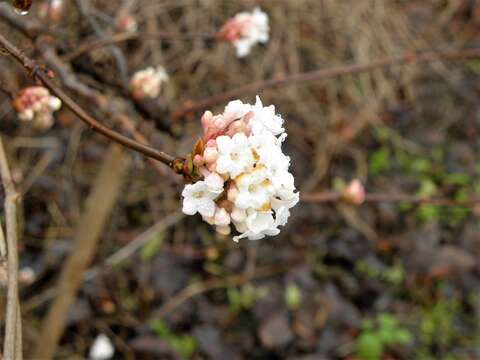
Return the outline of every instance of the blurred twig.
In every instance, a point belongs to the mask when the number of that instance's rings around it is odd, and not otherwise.
[[[112,44],[120,43],[140,38],[150,39],[173,40],[194,40],[200,38],[208,40],[214,38],[214,36],[197,34],[193,35],[183,34],[179,33],[179,34],[164,32],[158,31],[160,32],[134,32],[120,33],[109,36],[106,36],[101,39],[82,44],[75,48],[75,50],[67,54],[63,58],[64,60],[70,62],[87,53],[96,49]]]
[[[49,359],[53,356],[64,327],[64,321],[70,307],[74,300],[86,269],[94,255],[103,228],[109,217],[116,200],[120,194],[121,189],[129,163],[129,157],[116,145],[112,143],[106,155],[97,178],[93,186],[91,194],[87,200],[85,211],[77,226],[75,240],[69,256],[62,268],[55,299],[42,325],[41,335],[36,348],[34,358],[39,359]]]
[[[98,38],[103,39],[106,35],[98,22],[92,14],[91,15],[90,2],[87,0],[76,0],[76,3],[81,15],[85,18],[92,29]],[[126,62],[125,57],[123,53],[120,48],[113,44],[108,45],[108,49],[116,64],[124,87],[128,87],[128,74]]]
[[[244,273],[223,278],[215,278],[200,282],[194,283],[186,287],[174,296],[166,301],[159,309],[154,312],[152,316],[153,318],[158,317],[162,318],[172,312],[176,308],[191,298],[195,296],[212,290],[219,289],[231,286],[239,286],[255,279],[273,276],[283,272],[292,266],[278,266],[267,265],[258,268],[252,273]]]
[[[7,264],[8,276],[7,306],[6,311],[6,318],[5,337],[3,354],[5,359],[22,359],[22,337],[20,307],[18,295],[18,259],[17,246],[18,240],[17,217],[17,204],[19,197],[17,193],[13,182],[2,140],[0,137],[0,169],[1,177],[5,193],[5,198],[4,202],[6,217]]]
[[[427,204],[441,206],[456,206],[470,208],[480,205],[480,199],[461,201],[443,198],[433,198],[414,195],[402,194],[376,193],[369,193],[365,195],[364,203],[406,203],[418,205]],[[327,192],[309,193],[301,193],[301,201],[305,203],[331,203],[343,201],[348,201],[341,192],[331,191],[325,191]]]
[[[368,72],[377,69],[389,67],[396,65],[411,65],[429,63],[442,60],[445,61],[453,61],[474,59],[480,57],[480,48],[472,49],[438,51],[422,52],[424,53],[409,52],[399,56],[382,58],[366,64],[357,64],[345,65],[327,69],[323,69],[307,72],[289,75],[282,77],[276,77],[267,80],[254,82],[195,102],[188,101],[179,109],[173,113],[173,119],[178,119],[188,114],[207,109],[216,104],[224,102],[248,94],[254,94],[261,90],[300,83],[304,83],[325,80],[341,76],[358,74]]]

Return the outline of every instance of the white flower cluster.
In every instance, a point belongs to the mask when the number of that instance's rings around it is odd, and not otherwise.
[[[224,25],[220,30],[218,34],[219,38],[230,42],[235,46],[237,57],[241,58],[247,56],[250,52],[253,46],[258,43],[267,43],[269,39],[269,22],[268,15],[259,8],[257,7],[251,13],[247,12],[242,12],[237,14]]]
[[[289,172],[290,158],[282,152],[281,145],[286,136],[283,126],[283,119],[275,113],[274,105],[264,107],[258,97],[255,105],[245,104],[238,100],[232,101],[227,105],[223,114],[214,116],[209,110],[202,116],[202,125],[204,129],[204,139],[206,146],[202,154],[194,157],[193,162],[203,176],[203,180],[185,186],[183,193],[183,213],[190,215],[200,213],[205,222],[216,226],[216,230],[222,234],[230,234],[232,225],[241,234],[234,237],[235,242],[243,238],[254,240],[276,235],[280,232],[279,227],[285,225],[290,214],[290,210],[299,200],[299,193],[295,191],[293,175]]]
[[[20,120],[27,122],[31,122],[34,127],[45,130],[50,128],[54,124],[53,112],[54,112],[60,109],[62,104],[60,99],[54,96],[52,96],[47,88],[40,86],[31,86],[23,89],[19,92],[13,101],[13,105],[17,113]]]
[[[166,71],[163,66],[158,66],[157,68],[151,67],[139,71],[135,73],[132,77],[130,81],[130,89],[134,97],[138,99],[149,98],[155,98],[159,96],[162,86],[164,82],[168,81],[169,77]]]

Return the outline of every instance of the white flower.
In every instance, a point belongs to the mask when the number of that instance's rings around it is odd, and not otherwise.
[[[268,235],[269,236],[273,236],[277,235],[280,231],[277,226],[276,220],[274,218],[271,211],[261,211],[249,210],[248,215],[245,222],[247,229],[243,234],[234,238],[235,241],[247,237],[251,240],[258,240],[263,238]]]
[[[235,206],[241,209],[253,208],[257,209],[270,208],[270,201],[271,197],[274,192],[274,189],[268,176],[269,174],[267,169],[262,166],[257,166],[253,171],[240,175],[235,181],[239,191],[235,201]]]
[[[113,357],[115,350],[113,345],[108,337],[105,334],[101,334],[96,337],[89,353],[89,358],[93,360],[107,360]]]
[[[188,215],[193,215],[197,213],[197,212],[206,217],[210,217],[214,216],[215,210],[215,204],[214,199],[218,196],[218,192],[212,192],[204,181],[199,181],[193,184],[187,184],[183,190],[182,195],[184,198],[183,203],[183,207],[182,211]]]
[[[168,75],[166,71],[162,66],[158,66],[157,68],[151,67],[139,71],[134,74],[130,81],[130,88],[134,97],[139,99],[146,98],[155,98],[159,96],[162,86],[164,82],[168,81]]]
[[[252,13],[244,12],[239,13],[225,24],[219,32],[218,34],[220,39],[232,42],[236,49],[236,55],[240,58],[244,57],[250,53],[251,49],[255,44],[268,42],[269,38],[269,24],[268,15],[259,8],[257,6]]]
[[[218,174],[213,172],[211,173],[205,177],[205,183],[210,191],[217,194],[221,193],[223,190],[224,181],[222,177]]]
[[[252,166],[254,161],[253,155],[249,146],[248,139],[244,133],[237,133],[231,138],[227,136],[220,136],[216,139],[219,155],[216,168],[217,172],[221,174],[229,174],[232,179]]]
[[[242,101],[238,100],[234,100],[229,102],[225,108],[223,115],[225,118],[230,119],[238,119],[246,115],[251,109],[251,105],[247,104],[244,104]]]
[[[265,130],[270,132],[274,135],[279,135],[284,132],[283,123],[283,119],[279,116],[275,114],[275,107],[271,105],[267,107],[263,107],[263,105],[258,95],[256,98],[256,102],[253,108],[254,117],[251,121],[252,131],[255,135],[259,135]]]
[[[199,162],[199,171],[205,178],[193,185],[187,185],[183,193],[184,199],[184,212],[188,214],[201,213],[205,222],[216,226],[216,232],[224,235],[229,234],[233,228],[240,234],[234,237],[235,241],[245,238],[255,240],[279,234],[281,226],[285,226],[290,215],[290,209],[298,203],[300,194],[296,191],[293,175],[289,172],[290,158],[283,153],[281,146],[286,137],[281,116],[275,114],[275,108],[271,106],[264,107],[258,96],[255,106],[245,104],[238,100],[230,102],[222,115],[216,115],[206,112],[202,118],[202,125],[204,129],[204,138],[208,138],[207,146],[202,155],[206,164]],[[215,120],[220,124],[214,125]]]

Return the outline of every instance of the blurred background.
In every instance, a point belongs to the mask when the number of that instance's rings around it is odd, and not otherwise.
[[[479,208],[379,202],[355,206],[342,203],[300,203],[293,209],[290,221],[277,237],[234,243],[230,236],[220,236],[198,216],[183,217],[181,210],[182,179],[132,151],[111,147],[108,140],[90,130],[65,106],[56,114],[54,127],[40,131],[19,120],[7,95],[33,83],[24,69],[6,56],[0,57],[0,81],[7,94],[0,94],[0,126],[17,188],[22,195],[19,218],[20,289],[26,359],[45,345],[45,334],[65,323],[54,357],[61,359],[86,358],[98,334],[105,334],[115,347],[115,359],[480,359],[480,255]],[[348,64],[366,64],[381,58],[420,51],[465,49],[480,46],[480,0],[275,0],[241,1],[199,0],[120,1],[64,0],[57,15],[55,1],[36,0],[27,16],[17,16],[6,3],[0,4],[0,33],[56,74],[55,79],[83,108],[107,126],[172,154],[186,155],[201,132],[199,120],[204,108],[189,112],[185,110],[203,100],[254,82]],[[288,135],[284,149],[292,158],[291,170],[302,195],[339,189],[353,179],[359,179],[370,193],[403,194],[462,200],[480,197],[480,108],[478,103],[480,60],[456,62],[409,63],[315,82],[291,84],[242,94],[240,100],[252,103],[257,93],[283,115]],[[230,43],[215,41],[215,34],[226,21],[240,11],[249,11],[258,6],[270,16],[270,41],[254,47],[249,57],[238,59]],[[134,100],[128,90],[128,81],[137,70],[162,64],[170,76],[157,100]],[[86,271],[76,272],[78,290],[69,288],[64,265],[83,252],[90,253]],[[71,295],[73,303],[61,317],[46,317],[48,312]],[[210,111],[222,112],[227,101],[211,102]],[[126,20],[135,22],[137,31],[125,25]],[[133,31],[132,37],[115,36]]]

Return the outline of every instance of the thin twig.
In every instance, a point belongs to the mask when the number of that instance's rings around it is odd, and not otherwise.
[[[215,38],[214,36],[197,34],[193,35],[179,34],[164,32],[128,32],[126,33],[119,33],[83,44],[79,45],[75,50],[67,54],[63,58],[64,60],[70,62],[85,54],[94,50],[108,45],[120,43],[140,38],[151,39],[174,40],[194,40],[199,38],[207,40]]]
[[[18,359],[22,357],[21,350],[21,320],[19,308],[18,289],[18,257],[17,246],[18,240],[17,217],[17,204],[19,197],[16,191],[12,178],[6,155],[1,137],[0,138],[0,170],[3,186],[5,190],[5,198],[4,202],[6,217],[7,262],[8,276],[7,304],[4,349],[4,359]]]
[[[188,114],[207,109],[216,104],[225,102],[232,99],[248,94],[254,94],[261,90],[283,86],[325,80],[347,75],[353,75],[368,72],[376,69],[389,67],[396,65],[411,65],[427,63],[438,61],[453,61],[474,59],[480,57],[480,48],[474,48],[463,50],[431,51],[422,53],[408,52],[403,55],[394,57],[387,57],[376,60],[366,64],[353,64],[289,75],[256,82],[241,86],[235,89],[194,102],[188,101],[178,110],[174,112],[173,119],[178,119]]]
[[[404,194],[374,193],[366,193],[364,201],[366,203],[406,203],[418,205],[427,204],[441,206],[454,206],[472,208],[480,205],[480,199],[461,201],[443,198],[433,198],[421,196]],[[305,203],[327,203],[344,201],[348,201],[341,192],[329,191],[330,192],[308,193],[301,193],[301,201]]]
[[[148,157],[155,159],[174,169],[177,161],[183,162],[183,159],[175,157],[149,146],[142,144],[106,127],[88,114],[58,86],[54,83],[48,73],[44,70],[34,61],[27,56],[24,52],[19,49],[0,34],[0,45],[26,69],[34,79],[38,80],[55,95],[86,124],[93,130],[122,145],[143,154]]]
[[[215,278],[204,281],[191,284],[169,299],[158,309],[152,315],[153,318],[161,318],[166,316],[179,306],[193,297],[206,292],[231,286],[239,286],[253,280],[273,276],[283,272],[290,267],[288,266],[277,266],[268,265],[257,268],[254,273],[247,274],[245,273],[234,275],[223,278]]]

